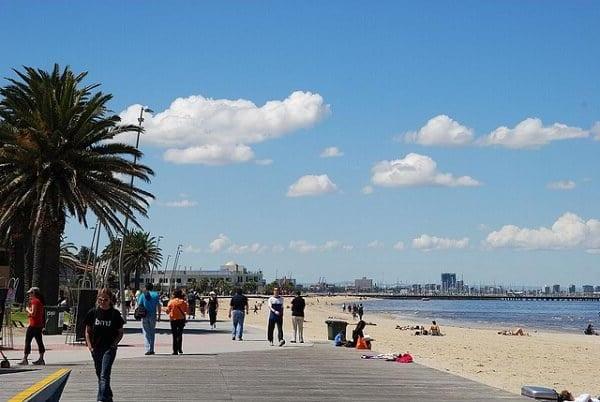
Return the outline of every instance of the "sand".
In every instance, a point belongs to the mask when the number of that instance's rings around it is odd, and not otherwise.
[[[524,328],[531,336],[508,336],[498,335],[498,328],[483,329],[452,326],[438,322],[445,336],[415,336],[413,331],[395,330],[396,325],[420,324],[428,328],[430,323],[398,319],[382,314],[375,314],[365,311],[364,320],[378,325],[366,327],[365,333],[374,337],[373,351],[380,353],[410,353],[417,363],[451,373],[518,394],[522,385],[537,385],[550,387],[558,390],[567,389],[577,395],[583,393],[600,394],[600,336],[589,336],[569,333],[535,332],[530,328]],[[349,337],[355,322],[350,314],[341,312],[341,304],[353,300],[342,296],[327,297],[306,297],[307,304],[304,329],[305,341],[322,341],[327,339],[327,329],[324,321],[331,317],[345,319],[350,323],[347,332]],[[251,310],[246,324],[266,328],[268,313],[266,303],[257,315],[251,311],[256,299],[250,299]],[[292,333],[289,305],[291,298],[287,298],[284,319],[285,340],[291,339]],[[220,310],[219,319],[225,319],[227,310]]]

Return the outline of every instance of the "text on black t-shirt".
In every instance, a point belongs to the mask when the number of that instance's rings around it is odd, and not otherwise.
[[[92,328],[92,344],[94,348],[104,349],[109,347],[114,344],[118,336],[119,329],[123,328],[124,321],[119,311],[111,307],[110,309],[106,310],[99,308],[92,308],[87,314],[84,323]]]

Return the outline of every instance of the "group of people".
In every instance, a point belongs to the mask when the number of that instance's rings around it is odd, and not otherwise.
[[[414,335],[426,335],[441,336],[443,335],[441,331],[440,327],[434,319],[428,331],[424,326],[415,325],[417,326],[406,325],[404,326],[397,325],[394,329],[403,330],[415,330]]]
[[[356,319],[358,315],[359,320],[362,320],[364,313],[364,308],[361,302],[357,305],[356,303],[349,303],[347,306],[344,302],[342,305],[342,311],[345,312],[351,313],[353,317],[353,319]]]

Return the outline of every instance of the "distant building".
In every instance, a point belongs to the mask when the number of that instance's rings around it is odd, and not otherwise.
[[[442,290],[445,291],[452,290],[456,289],[456,274],[454,273],[442,273],[441,276]]]
[[[583,293],[586,294],[592,294],[594,291],[594,287],[591,285],[583,285],[582,288]]]
[[[263,277],[262,271],[250,271],[244,266],[231,261],[221,266],[219,270],[180,270],[155,271],[152,282],[161,288],[192,286],[205,278],[212,281],[221,279],[235,287],[242,286],[248,282],[255,282],[259,288],[265,286],[266,282]],[[150,282],[150,276],[147,272],[141,279],[142,283],[146,283]]]
[[[355,279],[355,290],[356,292],[367,291],[372,291],[373,289],[373,280],[365,277],[362,277],[362,279]]]
[[[545,285],[544,288],[543,292],[545,295],[549,295],[551,293],[551,289],[549,285]]]
[[[595,286],[595,290],[593,291],[597,292],[600,292],[600,286]]]
[[[572,285],[569,285],[569,294],[575,294],[576,292],[576,286],[574,284],[570,284]]]
[[[558,284],[554,284],[556,285],[553,285],[552,289],[552,293],[555,294],[560,294],[560,285]]]

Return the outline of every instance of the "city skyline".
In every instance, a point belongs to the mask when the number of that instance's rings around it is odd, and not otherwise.
[[[397,277],[413,283],[438,280],[441,272],[461,272],[475,283],[535,283],[546,277],[550,283],[600,284],[600,162],[600,85],[596,77],[600,65],[599,28],[600,5],[591,1],[548,5],[540,2],[380,3],[366,14],[358,2],[284,4],[235,2],[235,6],[181,2],[137,4],[111,1],[91,4],[37,2],[35,7],[1,1],[5,22],[0,30],[5,38],[18,30],[19,36],[5,44],[5,57],[0,62],[2,77],[15,77],[10,69],[25,65],[49,69],[55,62],[89,73],[87,82],[102,83],[101,90],[115,95],[110,107],[127,123],[136,123],[141,105],[149,107],[140,144],[144,162],[157,172],[151,183],[143,187],[156,195],[142,227],[161,239],[165,258],[183,243],[180,265],[217,267],[232,259],[274,278],[276,272],[291,272],[300,283],[324,276],[330,282],[365,276],[394,283]],[[69,242],[88,247],[93,233],[70,220],[65,231]],[[17,25],[26,18],[37,23],[24,31]]]

